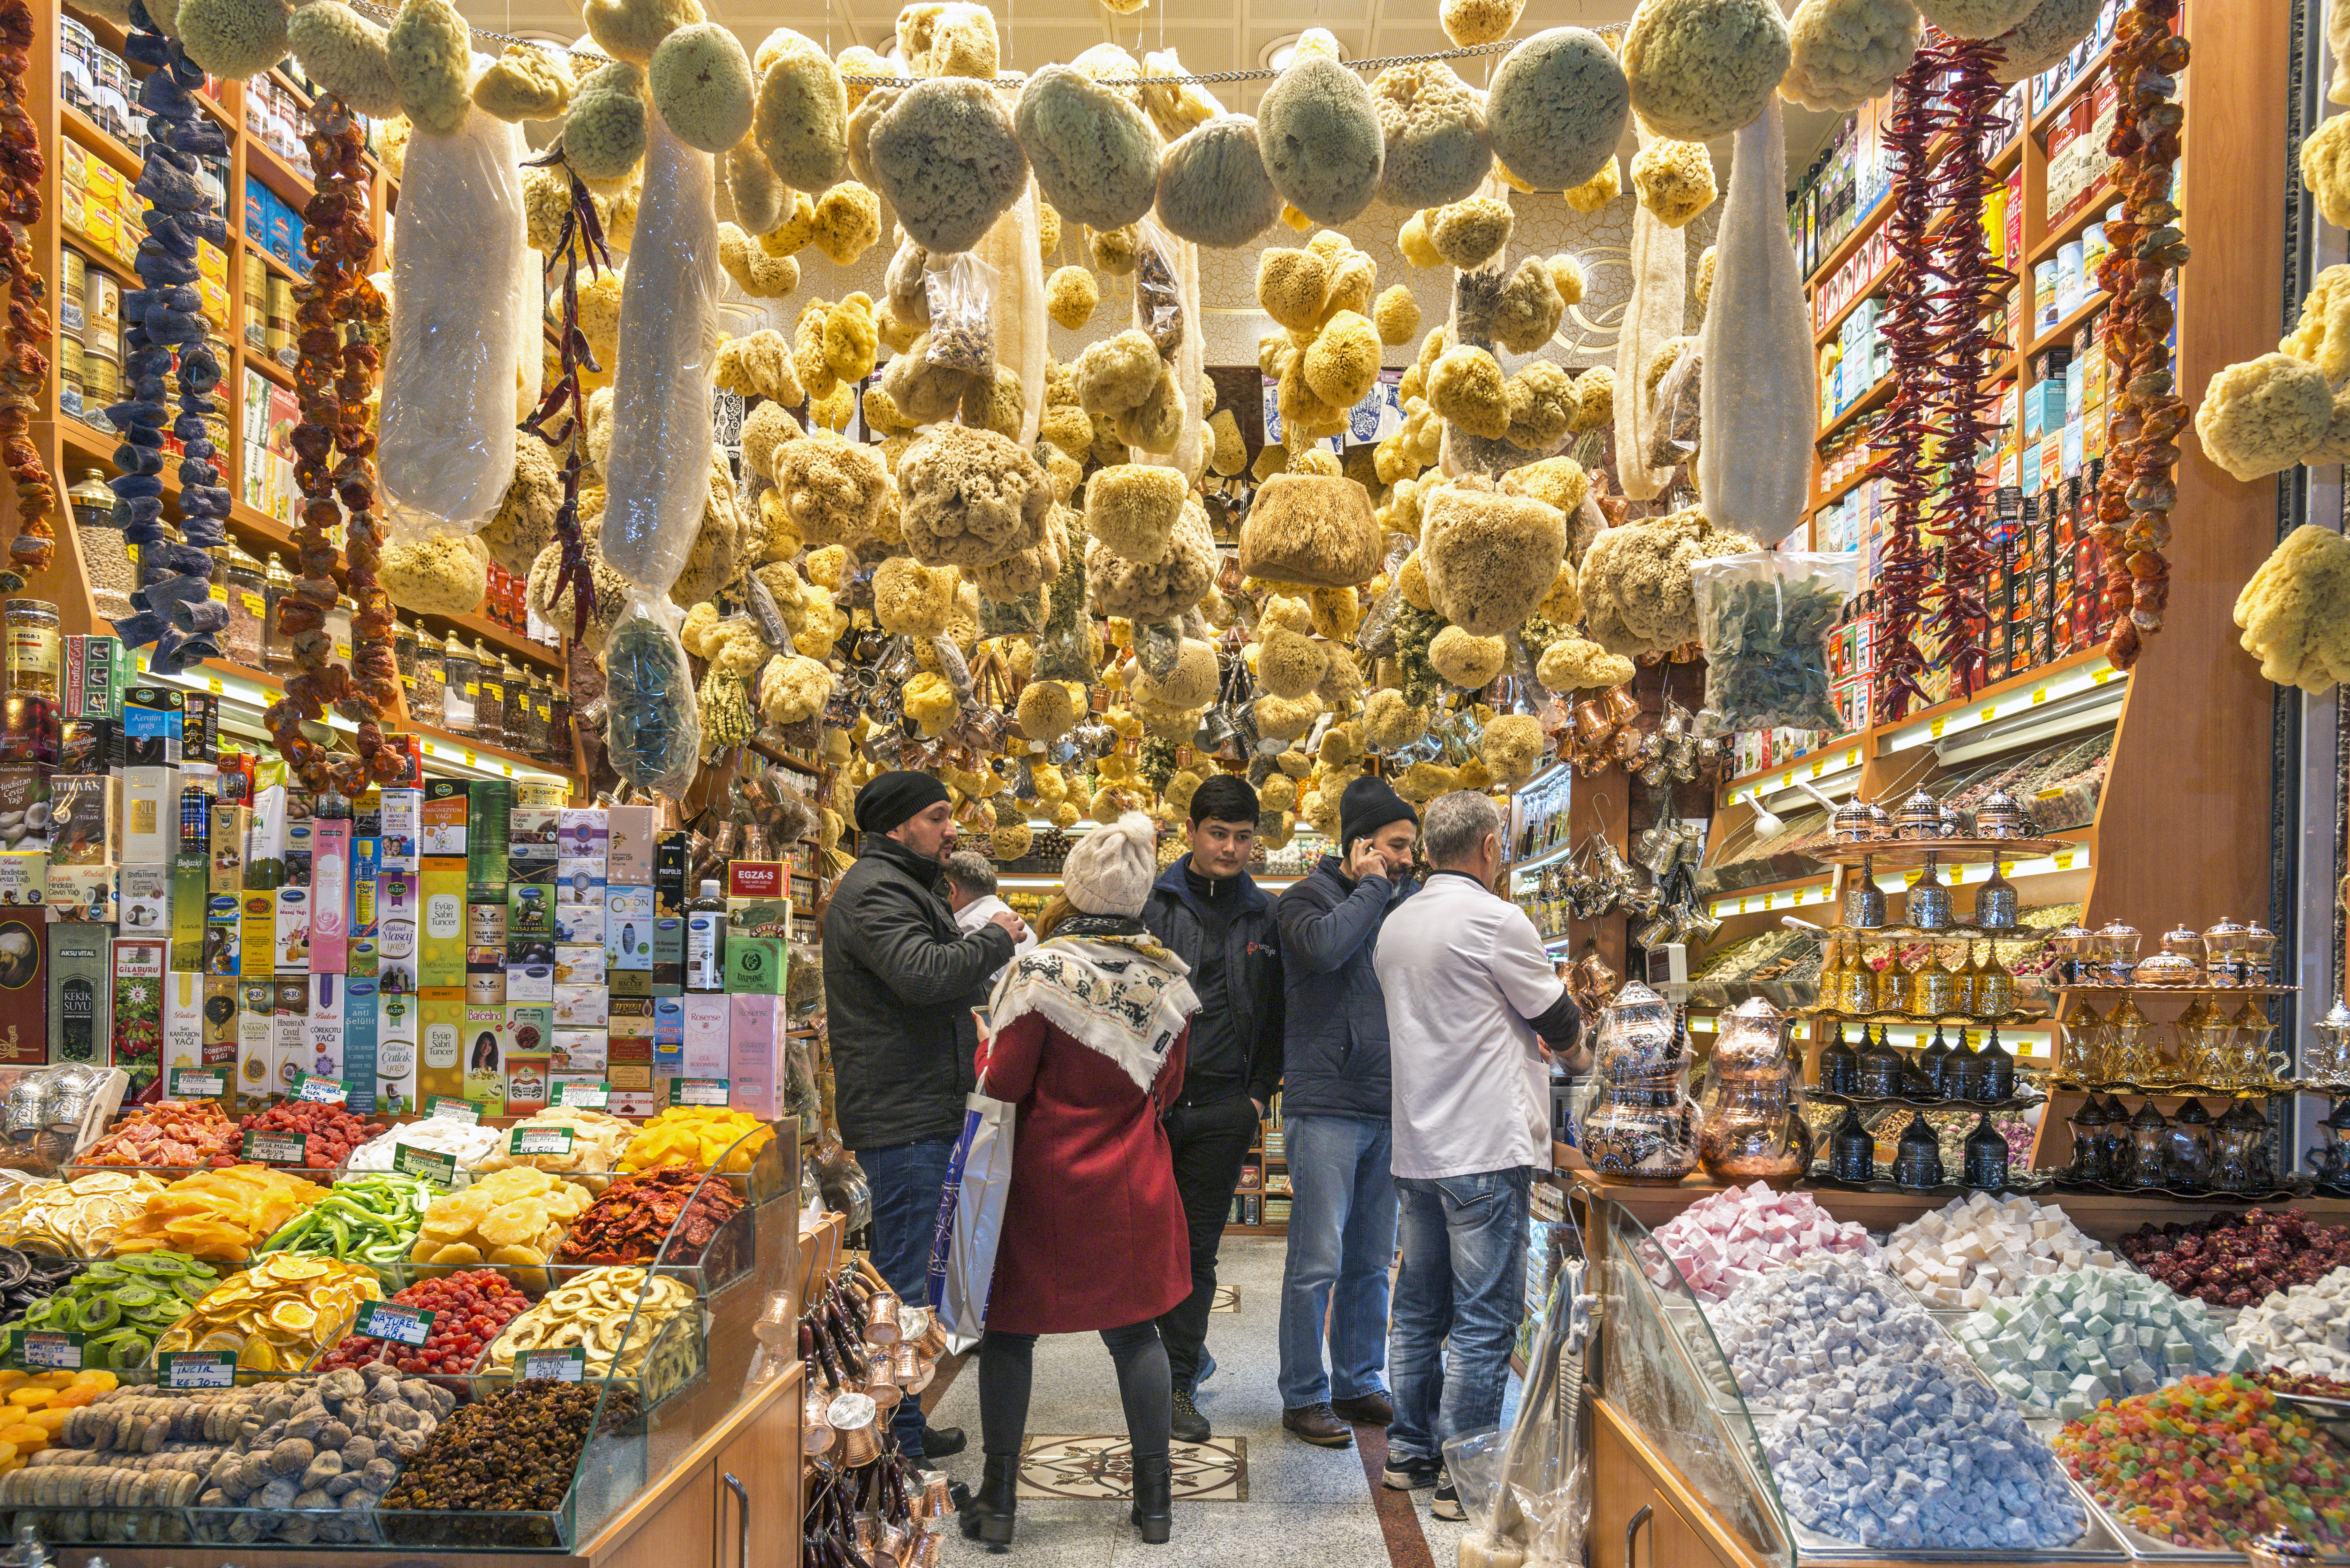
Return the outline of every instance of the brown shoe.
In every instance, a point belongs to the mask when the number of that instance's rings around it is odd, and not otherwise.
[[[1367,1395],[1331,1400],[1329,1407],[1337,1417],[1351,1424],[1389,1427],[1394,1419],[1393,1405],[1388,1395],[1375,1391]]]
[[[1331,1449],[1348,1448],[1354,1443],[1351,1428],[1339,1418],[1329,1403],[1318,1403],[1305,1407],[1284,1410],[1282,1426],[1309,1443]]]

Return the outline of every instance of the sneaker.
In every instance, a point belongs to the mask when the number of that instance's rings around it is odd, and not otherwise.
[[[1217,1369],[1217,1363],[1213,1355],[1203,1346],[1201,1352],[1200,1366],[1193,1379],[1193,1386],[1195,1389],[1211,1377]]]
[[[1409,1491],[1437,1485],[1442,1478],[1440,1463],[1436,1460],[1391,1457],[1386,1462],[1382,1479],[1384,1486],[1391,1490]]]
[[[1211,1438],[1211,1429],[1209,1421],[1198,1411],[1190,1388],[1179,1388],[1174,1391],[1170,1434],[1174,1441],[1193,1444],[1204,1444]]]
[[[1448,1475],[1441,1479],[1433,1494],[1430,1504],[1430,1516],[1437,1520],[1451,1521],[1465,1521],[1465,1511]]]

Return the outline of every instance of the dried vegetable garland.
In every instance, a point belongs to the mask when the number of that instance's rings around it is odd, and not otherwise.
[[[286,760],[307,788],[355,794],[401,776],[405,762],[384,740],[380,722],[400,711],[399,677],[391,643],[392,607],[377,577],[380,541],[375,512],[374,439],[366,406],[380,367],[380,352],[369,334],[386,321],[385,301],[366,275],[376,244],[368,223],[369,183],[362,133],[338,99],[324,96],[314,105],[307,141],[316,177],[314,193],[303,211],[310,275],[296,290],[298,349],[295,388],[302,421],[292,432],[296,478],[305,500],[296,539],[302,576],[279,612],[300,669],[265,717]],[[352,666],[335,664],[324,615],[336,600],[336,553],[329,533],[348,512],[347,582],[355,605]],[[356,758],[336,758],[302,731],[330,705],[358,726]]]
[[[45,351],[52,333],[43,279],[34,269],[28,234],[41,214],[40,190],[45,162],[24,95],[35,21],[28,0],[0,0],[0,281],[6,292],[5,320],[0,327],[0,459],[7,468],[19,509],[18,531],[9,548],[7,566],[0,569],[0,592],[16,593],[30,576],[45,571],[54,556],[56,487],[28,437],[31,417],[45,389],[50,363]]]
[[[523,428],[563,454],[561,502],[554,524],[555,539],[561,547],[560,568],[548,602],[559,605],[567,590],[573,596],[574,642],[585,637],[596,592],[577,508],[587,444],[579,437],[587,426],[586,399],[580,377],[581,367],[601,372],[578,318],[579,272],[584,262],[592,275],[613,265],[588,186],[557,151],[533,162],[533,166],[558,166],[568,183],[570,202],[545,271],[551,278],[560,269],[563,306],[559,348],[560,372]]]
[[[1988,486],[1979,466],[1980,454],[1992,448],[2000,423],[1992,413],[1994,358],[2006,348],[1996,329],[2000,298],[2016,275],[1991,263],[1982,215],[1985,192],[1997,182],[1983,156],[1985,142],[2002,140],[2009,125],[1997,109],[2003,91],[1993,73],[2001,52],[1986,41],[1946,39],[1937,32],[1918,58],[1935,57],[1947,70],[1939,96],[1941,119],[1953,145],[1935,161],[1931,201],[1950,213],[1938,234],[1931,330],[1942,347],[1934,365],[1931,424],[1939,437],[1941,488],[1928,527],[1940,549],[1940,584],[1932,626],[1939,659],[1950,672],[1952,697],[1969,696],[1985,683],[1987,659],[1982,639],[1989,621],[1985,589],[1997,566],[1989,545]]]
[[[2112,296],[2105,349],[2122,386],[2112,416],[2106,467],[2100,479],[2095,535],[2103,556],[2106,611],[2113,618],[2105,648],[2113,665],[2126,670],[2136,662],[2145,636],[2159,631],[2168,597],[2170,514],[2178,497],[2173,470],[2181,453],[2175,438],[2190,416],[2178,392],[2168,342],[2176,312],[2163,292],[2166,274],[2189,258],[2172,195],[2185,110],[2176,99],[2178,73],[2189,63],[2189,45],[2175,32],[2181,0],[2139,0],[2119,17],[2113,47],[2113,75],[2125,87],[2106,150],[2119,161],[2112,176],[2123,196],[2124,217],[2106,225],[2110,253],[2099,268],[2099,286]]]
[[[1888,275],[1878,332],[1888,345],[1893,391],[1873,441],[1872,477],[1886,481],[1889,496],[1885,547],[1877,579],[1878,669],[1875,719],[1879,723],[1896,722],[1907,713],[1912,700],[1923,703],[1927,660],[1917,641],[1933,566],[1922,535],[1936,484],[1926,454],[1930,442],[1942,328],[1933,304],[1936,284],[1934,244],[1929,232],[1936,194],[1927,150],[1944,123],[1934,105],[1934,85],[1945,63],[1932,46],[1921,47],[1897,82],[1887,139],[1892,150],[1891,205],[1885,226],[1895,264]]]
[[[198,292],[197,242],[226,245],[225,226],[200,183],[200,159],[227,152],[224,130],[200,112],[192,93],[206,74],[149,22],[143,5],[135,0],[125,52],[131,63],[152,67],[140,85],[139,102],[151,118],[137,192],[145,201],[146,233],[133,264],[144,286],[124,293],[126,399],[104,410],[123,439],[115,452],[115,515],[133,548],[161,547],[165,575],[130,596],[136,613],[113,624],[128,646],[154,645],[151,668],[172,675],[222,652],[217,639],[227,619],[227,607],[209,597],[213,551],[226,545],[231,494],[222,483],[206,416],[215,413],[221,367],[209,343]],[[182,543],[166,545],[161,517],[166,422],[182,447],[178,471]],[[179,410],[174,417],[165,402],[166,376],[175,377]]]

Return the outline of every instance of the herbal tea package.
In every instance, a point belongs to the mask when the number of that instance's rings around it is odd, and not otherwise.
[[[1778,727],[1834,732],[1843,727],[1830,693],[1826,640],[1856,586],[1856,555],[1761,551],[1737,554],[1694,565],[1690,568],[1708,673],[1702,728],[1709,734]]]

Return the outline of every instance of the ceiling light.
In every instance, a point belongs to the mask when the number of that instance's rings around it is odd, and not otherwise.
[[[1292,62],[1304,34],[1284,36],[1266,46],[1260,53],[1261,66],[1276,72],[1283,70]]]

